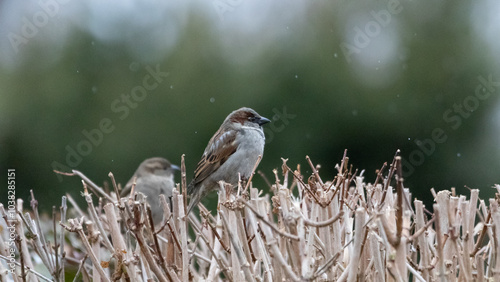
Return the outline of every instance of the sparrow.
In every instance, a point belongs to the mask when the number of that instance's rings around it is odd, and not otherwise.
[[[135,192],[140,192],[144,194],[148,203],[150,206],[154,224],[157,225],[163,220],[163,210],[160,203],[159,196],[160,194],[164,194],[166,198],[171,201],[172,191],[175,185],[174,178],[174,170],[180,170],[178,166],[172,164],[166,159],[159,157],[155,157],[144,160],[139,166],[132,177],[127,183],[121,194],[122,197],[126,197],[130,193],[134,180],[136,181]]]
[[[194,173],[194,177],[188,186],[187,194],[191,196],[187,214],[196,206],[203,197],[213,190],[217,190],[219,186],[218,182],[222,180],[235,186],[238,182],[238,172],[242,179],[248,179],[257,160],[259,155],[262,156],[264,151],[265,137],[262,126],[271,120],[261,116],[255,111],[249,108],[244,107],[230,113],[226,118],[218,130],[210,140],[200,160]]]

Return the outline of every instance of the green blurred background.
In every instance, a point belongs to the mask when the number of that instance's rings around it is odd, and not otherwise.
[[[323,179],[332,179],[345,148],[355,168],[365,169],[366,182],[374,182],[376,169],[391,161],[397,149],[401,149],[405,164],[405,184],[416,197],[430,203],[432,186],[438,190],[456,187],[460,193],[468,193],[464,186],[481,189],[481,198],[493,196],[492,185],[500,182],[500,134],[499,73],[500,2],[492,0],[464,1],[278,1],[222,0],[200,1],[85,1],[51,0],[29,1],[2,0],[0,4],[0,133],[1,202],[6,201],[7,168],[16,168],[17,196],[29,201],[29,190],[33,188],[43,210],[59,204],[65,191],[78,198],[81,185],[78,178],[57,176],[52,170],[78,169],[100,185],[109,179],[106,174],[113,172],[119,182],[126,183],[142,159],[160,155],[178,164],[185,153],[189,181],[208,140],[231,111],[243,106],[251,107],[274,122],[266,130],[267,141],[264,158],[259,168],[272,178],[272,169],[281,167],[281,157],[288,158],[291,167],[301,164],[305,175],[311,174],[305,156],[320,164]],[[264,181],[257,175],[253,185],[266,189]]]

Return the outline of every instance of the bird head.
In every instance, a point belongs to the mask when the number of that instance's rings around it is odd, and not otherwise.
[[[172,164],[167,160],[163,158],[157,157],[149,158],[142,162],[137,170],[136,175],[138,177],[148,174],[159,175],[172,175],[175,170],[180,170],[178,166]]]
[[[239,127],[252,127],[259,128],[263,125],[270,122],[270,120],[264,117],[260,116],[257,112],[250,108],[243,107],[239,109],[232,112],[226,119],[224,123],[230,123]]]

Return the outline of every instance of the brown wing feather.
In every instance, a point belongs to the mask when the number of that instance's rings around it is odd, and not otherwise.
[[[212,138],[209,143],[195,171],[194,184],[200,183],[219,168],[237,149],[237,144],[234,142],[236,138],[236,132],[233,131],[229,132],[222,132],[219,130]]]

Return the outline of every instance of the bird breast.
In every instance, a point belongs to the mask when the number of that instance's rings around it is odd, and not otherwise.
[[[243,128],[236,137],[235,141],[238,145],[236,152],[220,167],[216,174],[220,176],[226,176],[226,182],[236,185],[238,181],[238,173],[240,173],[243,178],[248,179],[257,160],[259,155],[263,156],[265,140],[262,128],[247,127],[249,128]]]

